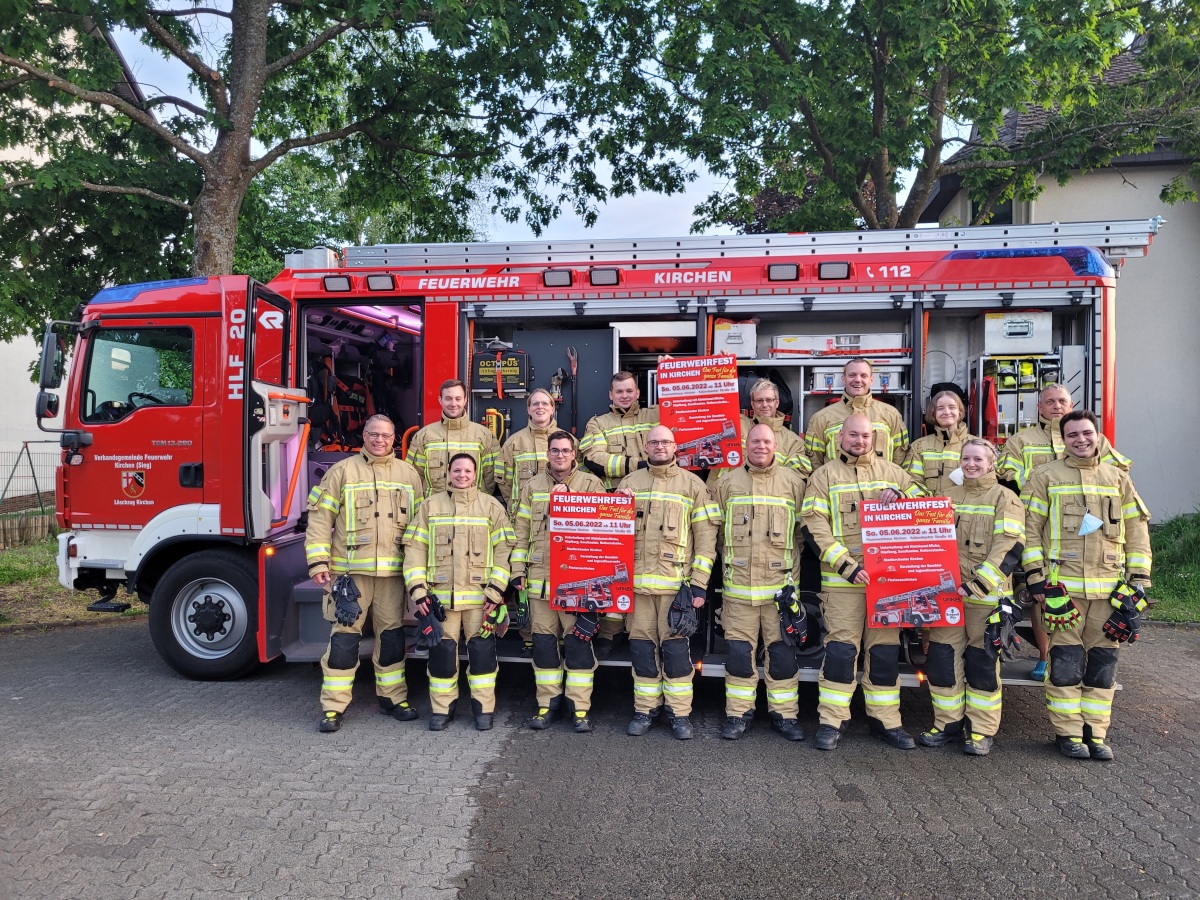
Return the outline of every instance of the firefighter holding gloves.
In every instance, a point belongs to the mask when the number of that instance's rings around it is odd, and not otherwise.
[[[955,510],[961,585],[959,592],[964,600],[964,620],[961,625],[930,628],[926,667],[934,715],[934,725],[918,737],[921,745],[938,748],[952,741],[964,741],[964,754],[981,756],[989,754],[1001,719],[1000,657],[1012,635],[1018,609],[1011,597],[1011,576],[1024,548],[1024,510],[1015,494],[998,483],[995,469],[998,450],[982,438],[968,438],[960,450],[963,485],[951,485],[947,491]]]
[[[628,619],[634,676],[634,715],[626,732],[634,737],[646,734],[657,717],[665,710],[676,738],[686,740],[694,735],[689,717],[692,705],[694,668],[689,639],[697,624],[696,610],[704,604],[713,563],[719,515],[702,480],[678,466],[675,461],[676,444],[669,428],[657,425],[650,429],[645,444],[648,466],[624,477],[617,490],[635,498],[636,508],[634,553],[634,607]]]
[[[560,429],[549,436],[544,470],[524,483],[516,512],[514,526],[516,538],[512,555],[512,587],[527,590],[532,616],[533,663],[538,708],[527,724],[534,730],[546,729],[571,706],[573,731],[584,733],[592,730],[589,715],[594,675],[597,663],[591,643],[599,623],[595,611],[579,614],[552,609],[549,604],[549,510],[551,494],[560,491],[583,493],[605,493],[601,479],[577,467],[575,437]]]
[[[321,660],[322,675],[320,732],[337,732],[351,698],[364,622],[370,614],[376,638],[372,659],[376,678],[376,691],[382,712],[403,721],[417,719],[417,714],[407,701],[404,628],[405,594],[402,576],[402,537],[421,500],[421,477],[414,467],[393,455],[395,428],[387,417],[375,414],[364,425],[364,448],[333,465],[309,495],[305,553],[312,581],[326,589],[325,617],[334,623],[328,647]]]
[[[875,453],[872,421],[863,413],[853,413],[846,418],[838,435],[839,455],[817,469],[809,479],[801,513],[806,536],[821,561],[822,611],[827,633],[824,657],[819,677],[819,727],[816,737],[817,749],[834,750],[850,719],[850,705],[856,686],[857,661],[862,648],[867,651],[862,682],[865,702],[873,733],[899,749],[913,749],[917,744],[903,728],[899,708],[899,631],[893,628],[867,628],[865,590],[869,578],[863,567],[860,507],[864,500],[878,500],[887,505],[904,496],[921,496],[923,491],[901,467]]]
[[[772,728],[789,740],[802,741],[806,735],[798,720],[798,665],[794,646],[804,640],[803,606],[798,603],[792,574],[797,558],[797,518],[804,499],[805,478],[777,459],[775,434],[770,424],[756,424],[749,430],[746,441],[748,464],[719,479],[711,490],[722,521],[718,539],[724,569],[722,622],[729,652],[726,668],[726,720],[720,730],[721,738],[736,740],[743,735],[754,715],[758,676],[755,660],[760,636],[766,650],[765,673],[768,708]]]
[[[1144,591],[1150,587],[1151,557],[1148,528],[1149,514],[1126,472],[1106,461],[1096,416],[1085,409],[1064,414],[1059,423],[1066,454],[1063,458],[1039,467],[1029,475],[1021,496],[1026,510],[1027,543],[1022,559],[1030,593],[1044,608],[1044,623],[1051,636],[1046,687],[1047,706],[1058,749],[1069,758],[1111,760],[1114,753],[1106,741],[1110,721],[1120,643],[1136,639],[1139,616],[1146,605]]]
[[[432,713],[429,730],[443,731],[455,715],[459,690],[459,638],[465,634],[468,663],[468,680],[476,730],[489,730],[493,725],[498,658],[495,637],[502,636],[507,626],[504,592],[509,582],[509,564],[514,535],[501,501],[477,488],[476,458],[465,452],[451,456],[448,467],[449,488],[432,494],[424,500],[404,536],[404,578],[419,617],[427,619],[439,603],[445,614],[442,639],[429,651],[428,668]]]
[[[448,484],[448,469],[451,458],[458,454],[468,454],[475,462],[478,485],[484,494],[491,494],[495,486],[495,474],[500,448],[493,433],[486,427],[469,419],[467,415],[467,392],[464,383],[457,379],[449,379],[440,386],[439,398],[442,414],[440,420],[422,428],[414,435],[409,447],[409,457],[423,477],[426,496],[447,490]]]

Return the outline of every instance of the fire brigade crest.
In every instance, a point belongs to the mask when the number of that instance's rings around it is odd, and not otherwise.
[[[145,488],[146,472],[139,470],[127,470],[121,472],[121,484],[123,493],[130,498],[139,498],[144,492]]]

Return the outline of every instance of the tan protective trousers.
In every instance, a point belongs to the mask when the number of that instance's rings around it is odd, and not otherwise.
[[[381,577],[354,575],[353,580],[361,593],[358,602],[363,611],[351,626],[342,626],[333,620],[333,603],[331,594],[327,593],[325,599],[325,617],[332,622],[331,641],[320,661],[323,674],[320,702],[323,711],[344,712],[351,702],[353,685],[358,666],[358,652],[354,650],[354,663],[352,667],[341,669],[330,668],[329,662],[334,634],[346,634],[360,636],[369,615],[376,636],[372,659],[374,666],[377,696],[398,704],[407,699],[404,659],[385,667],[380,665],[381,643],[378,636],[388,630],[402,627],[406,600],[404,584],[402,577]]]
[[[1056,736],[1082,737],[1084,725],[1091,727],[1091,738],[1104,740],[1111,721],[1112,704],[1116,691],[1115,684],[1117,648],[1121,646],[1104,635],[1103,626],[1114,610],[1107,599],[1087,600],[1071,598],[1084,617],[1084,621],[1077,627],[1069,631],[1055,631],[1050,633],[1050,658],[1046,680],[1046,699],[1050,721]],[[1069,685],[1055,686],[1052,671],[1055,661],[1055,648],[1082,647],[1084,652],[1083,679]],[[1112,687],[1091,687],[1086,684],[1088,670],[1097,667],[1097,660],[1091,654],[1097,650],[1105,651],[1113,656]]]
[[[533,634],[551,635],[560,643],[559,653],[560,665],[556,668],[539,668],[535,657],[534,670],[538,708],[548,708],[553,698],[564,695],[564,679],[566,697],[576,711],[585,712],[590,710],[594,676],[597,665],[590,643],[586,643],[590,664],[590,668],[570,668],[563,657],[562,642],[564,636],[572,632],[576,616],[572,613],[552,609],[547,600],[530,598],[533,619],[532,626]]]
[[[999,657],[988,664],[996,689],[990,690],[968,682],[963,658],[968,646],[982,649],[984,632],[989,616],[995,607],[964,602],[964,624],[960,626],[929,628],[930,645],[941,644],[952,647],[954,684],[948,687],[929,684],[933,713],[933,725],[944,732],[946,727],[963,719],[964,715],[970,718],[970,730],[975,733],[993,737],[998,731],[1001,718],[1001,704],[1000,661]]]
[[[900,690],[898,674],[893,684],[879,684],[872,680],[870,650],[875,647],[899,647],[899,628],[866,628],[866,603],[864,590],[831,590],[821,593],[822,612],[826,629],[825,654],[818,680],[819,690],[818,714],[821,724],[838,727],[850,718],[850,704],[857,684],[856,669],[860,652],[865,653],[862,683],[867,715],[879,721],[885,729],[902,727],[899,708]],[[841,651],[835,649],[838,659],[831,664],[831,644],[835,642],[850,645],[854,650],[849,659],[843,659]],[[837,678],[827,677],[827,671],[832,668]],[[841,680],[841,676],[848,676],[848,680]]]
[[[782,641],[778,608],[774,603],[756,605],[726,599],[722,609],[722,624],[727,641],[743,641],[749,643],[751,662],[753,667],[760,638],[767,653],[764,671],[769,712],[778,714],[785,719],[798,718],[798,674],[782,679],[772,678],[772,654],[789,654],[795,660],[795,650]],[[742,677],[729,674],[728,665],[725,678],[726,696],[726,716],[740,717],[754,709],[759,676]]]
[[[444,641],[454,641],[456,646],[453,656],[454,674],[443,677],[429,675],[429,687],[432,714],[449,714],[451,704],[458,699],[460,662],[458,648],[462,643],[476,636],[483,621],[484,614],[482,606],[446,609],[446,619],[443,623]],[[479,702],[482,713],[493,713],[495,706],[495,689],[499,667],[494,671],[477,675],[468,672],[468,685],[471,698]]]
[[[690,715],[693,701],[693,678],[696,670],[691,663],[687,640],[671,636],[667,618],[674,595],[666,596],[635,593],[633,611],[626,616],[634,664],[634,707],[636,712],[652,713],[664,706],[669,707],[672,716],[685,717]],[[675,642],[671,651],[684,650],[677,663],[682,670],[682,660],[686,657],[688,664],[685,672],[669,678],[665,673],[662,649],[664,642]],[[634,644],[638,641],[649,642],[654,646],[650,649],[651,659],[643,661],[643,674],[639,674],[638,655],[646,645],[639,647]],[[650,676],[648,670],[657,668],[657,675]]]

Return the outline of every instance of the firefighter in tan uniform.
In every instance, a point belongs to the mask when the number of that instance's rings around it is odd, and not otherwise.
[[[430,613],[430,595],[437,597],[445,611],[443,640],[429,652],[427,667],[432,711],[429,730],[444,730],[455,714],[459,690],[459,635],[465,635],[468,663],[468,681],[477,731],[492,728],[498,667],[496,630],[504,613],[504,592],[509,580],[509,563],[514,534],[501,502],[477,489],[475,459],[464,452],[450,458],[449,488],[426,497],[405,535],[404,577],[414,604],[422,617]]]
[[[805,447],[808,458],[814,470],[828,460],[839,455],[838,435],[843,422],[851,413],[865,414],[873,424],[872,444],[874,452],[879,458],[888,459],[899,465],[903,462],[909,441],[909,434],[901,416],[895,407],[873,398],[871,392],[874,377],[871,363],[863,359],[855,359],[846,364],[843,370],[844,391],[841,400],[820,410],[811,417],[805,433]]]
[[[406,698],[404,629],[405,595],[402,573],[402,537],[422,498],[420,473],[392,453],[396,430],[387,416],[374,415],[364,423],[364,449],[334,464],[309,494],[305,550],[309,572],[315,583],[326,589],[325,615],[333,624],[329,644],[321,660],[322,673],[320,732],[337,732],[351,699],[363,627],[369,614],[376,637],[372,658],[380,710],[404,722],[418,717]],[[329,588],[334,577],[348,574],[360,593],[357,615],[336,609]]]
[[[660,421],[657,407],[644,408],[639,405],[640,393],[635,376],[625,370],[613,375],[610,384],[610,412],[590,418],[580,445],[580,451],[591,468],[602,477],[607,490],[613,490],[622,478],[633,471],[645,468],[644,448],[647,432]],[[624,629],[623,617],[609,614],[602,619],[600,631],[593,643],[596,655],[603,660],[612,652],[615,637]]]
[[[551,395],[546,389],[538,388],[529,393],[526,403],[529,420],[528,426],[510,435],[502,445],[495,468],[496,484],[511,517],[515,517],[522,489],[535,476],[545,468],[548,437],[559,429],[554,416],[555,404]],[[523,628],[520,632],[522,640],[522,656],[532,656],[532,630]]]
[[[930,496],[946,496],[951,486],[963,484],[963,474],[959,466],[961,450],[965,442],[970,438],[965,421],[966,411],[961,397],[953,391],[941,391],[932,398],[926,421],[932,432],[912,442],[907,451],[903,466]]]
[[[982,438],[969,438],[959,451],[964,484],[950,486],[947,493],[954,505],[964,617],[961,625],[930,628],[926,670],[933,707],[934,725],[917,738],[923,746],[940,747],[951,741],[963,740],[966,755],[988,755],[1001,722],[1000,649],[987,640],[989,622],[999,629],[1002,604],[1011,611],[1011,574],[1019,563],[1024,546],[1024,510],[1017,496],[998,483],[995,471],[997,449]]]
[[[1074,406],[1069,390],[1061,384],[1048,384],[1041,390],[1037,407],[1039,419],[1038,424],[1021,430],[1006,441],[997,468],[998,479],[1019,494],[1024,488],[1029,477],[1038,466],[1065,457],[1066,451],[1061,432],[1060,421]],[[1032,616],[1032,626],[1039,653],[1039,660],[1032,673],[1034,680],[1044,680],[1048,658],[1049,640],[1040,614]],[[1130,469],[1131,461],[1113,448],[1107,438],[1100,433],[1098,451],[1100,459],[1126,472]],[[1014,578],[1017,589],[1022,589],[1025,581],[1023,573],[1019,569]]]
[[[720,732],[722,738],[736,740],[743,735],[753,717],[759,678],[754,659],[760,638],[765,648],[765,674],[768,708],[772,728],[789,740],[802,741],[806,735],[798,720],[798,665],[794,646],[783,639],[776,596],[793,584],[793,569],[798,559],[796,541],[798,515],[804,499],[805,477],[780,464],[772,426],[764,423],[753,426],[747,435],[747,465],[732,470],[712,487],[712,494],[722,520],[719,543],[724,570],[722,623],[729,651],[726,667],[726,720]]]
[[[856,686],[857,661],[861,649],[866,651],[862,687],[872,731],[897,748],[913,749],[916,741],[903,729],[899,708],[899,630],[894,628],[867,628],[865,590],[869,578],[863,567],[860,506],[867,499],[889,504],[903,496],[921,496],[922,490],[901,467],[877,455],[873,445],[874,428],[865,414],[855,413],[845,419],[838,437],[839,455],[817,469],[809,479],[802,508],[802,521],[807,537],[821,561],[822,611],[826,632],[825,652],[819,677],[819,727],[816,737],[817,749],[834,750],[850,719],[850,705]]]
[[[1139,594],[1150,587],[1151,553],[1148,530],[1149,514],[1127,473],[1102,460],[1098,421],[1092,412],[1080,409],[1060,419],[1067,456],[1039,467],[1030,475],[1021,497],[1026,509],[1027,544],[1022,558],[1030,593],[1044,608],[1045,623],[1051,634],[1046,694],[1049,716],[1060,752],[1071,758],[1113,759],[1113,752],[1106,742],[1115,690],[1119,644],[1130,637],[1136,638],[1136,618],[1146,602]]]
[[[675,737],[684,741],[694,736],[689,717],[692,705],[694,668],[688,637],[673,632],[671,606],[683,602],[683,593],[691,593],[691,607],[698,609],[704,604],[713,563],[719,515],[702,480],[677,466],[675,459],[676,444],[669,428],[657,424],[650,430],[645,443],[649,466],[623,478],[617,490],[635,497],[636,511],[634,562],[634,608],[629,615],[630,649],[634,672],[634,714],[626,733],[635,736],[644,735],[664,708],[669,717]]]
[[[597,477],[579,468],[576,459],[577,448],[574,436],[560,429],[549,436],[546,469],[524,483],[514,522],[516,538],[512,555],[512,583],[514,587],[527,589],[532,613],[533,660],[538,710],[528,723],[535,731],[547,728],[564,712],[564,679],[565,683],[565,704],[572,708],[572,726],[577,733],[592,731],[589,715],[594,675],[597,665],[588,628],[576,628],[577,614],[551,609],[549,602],[549,508],[551,494],[560,491],[580,493],[605,493],[604,485]]]
[[[441,419],[420,429],[413,437],[409,445],[408,458],[422,475],[425,496],[446,490],[449,461],[455,454],[466,453],[475,460],[478,471],[478,484],[483,494],[491,494],[495,486],[495,470],[500,449],[495,437],[489,429],[467,418],[467,394],[464,382],[452,378],[441,385],[439,399],[442,411]]]
[[[771,380],[763,378],[754,383],[750,391],[750,396],[753,418],[742,416],[740,422],[744,458],[748,452],[748,435],[754,426],[760,424],[769,426],[774,436],[776,448],[775,459],[779,465],[797,471],[804,479],[811,473],[812,467],[805,453],[804,440],[788,427],[785,417],[779,414],[779,397],[778,388]],[[737,469],[717,469],[717,477],[725,477]]]

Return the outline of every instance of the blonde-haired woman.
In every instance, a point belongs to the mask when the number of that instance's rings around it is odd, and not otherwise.
[[[955,510],[964,616],[962,624],[928,629],[930,638],[926,667],[934,715],[934,725],[917,738],[923,746],[936,747],[961,739],[968,755],[988,755],[1000,723],[1001,709],[1000,655],[997,648],[984,638],[990,619],[999,624],[998,610],[1002,599],[1011,604],[1011,573],[1018,565],[1025,542],[1024,510],[1018,497],[998,482],[995,470],[998,453],[994,445],[981,438],[968,438],[961,447],[962,485],[952,484],[947,491]]]
[[[924,420],[934,431],[910,444],[903,466],[932,496],[945,496],[952,485],[961,483],[959,459],[963,444],[970,436],[965,422],[966,412],[962,399],[955,391],[945,390],[932,397]]]

